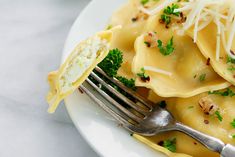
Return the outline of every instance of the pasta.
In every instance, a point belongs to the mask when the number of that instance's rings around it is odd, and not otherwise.
[[[47,96],[47,100],[49,104],[48,112],[53,113],[56,109],[61,100],[62,100],[67,96],[73,92],[86,78],[89,74],[100,61],[103,60],[108,53],[109,42],[111,41],[112,35],[112,31],[105,31],[99,33],[88,39],[80,43],[74,50],[66,60],[63,64],[58,71],[51,72],[48,76],[48,81],[50,85],[50,90]]]
[[[122,52],[123,58],[122,64],[117,73],[127,81],[130,79],[135,80],[135,87],[139,93],[158,105],[164,105],[174,116],[179,121],[195,129],[220,139],[226,143],[235,144],[235,109],[234,105],[235,99],[235,42],[234,38],[235,30],[235,11],[234,13],[235,3],[231,0],[192,0],[188,1],[180,0],[131,0],[113,14],[105,31],[96,34],[78,45],[58,71],[52,72],[48,75],[48,80],[51,87],[47,99],[49,106],[49,112],[53,113],[61,100],[73,92],[88,76],[95,66],[103,60],[107,55],[109,50],[114,49]],[[169,132],[151,137],[145,137],[134,134],[133,137],[170,157],[202,157],[206,156],[217,157],[220,155],[210,151],[193,139],[182,133],[178,132]]]
[[[175,51],[171,55],[167,56],[162,55],[157,47],[153,48],[150,48],[146,46],[144,38],[145,34],[141,36],[136,39],[135,48],[136,55],[133,61],[132,68],[133,73],[137,74],[140,71],[141,67],[148,66],[154,67],[155,68],[162,69],[173,75],[165,75],[161,73],[147,70],[147,73],[150,77],[150,81],[146,83],[137,78],[136,85],[139,86],[143,86],[151,89],[155,91],[159,96],[166,97],[188,97],[193,96],[206,91],[223,89],[231,85],[230,84],[214,72],[214,71],[210,65],[206,65],[207,59],[202,55],[197,47],[193,42],[188,36],[181,36],[177,35],[175,31],[170,30],[164,28],[164,25],[160,25],[158,22],[160,14],[149,19],[145,27],[146,32],[152,31],[156,33],[157,38],[161,39],[165,44],[173,35],[175,43],[174,43]],[[206,80],[200,80],[200,76],[206,73]]]

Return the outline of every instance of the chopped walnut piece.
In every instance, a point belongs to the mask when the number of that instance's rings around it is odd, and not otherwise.
[[[213,115],[216,111],[218,111],[219,108],[218,107],[209,97],[204,97],[199,100],[199,105],[205,114],[209,115]]]
[[[180,18],[182,18],[178,21],[176,22],[179,23],[184,23],[186,20],[187,19],[181,11],[180,13]]]
[[[150,32],[148,33],[147,34],[144,38],[144,42],[147,46],[148,47],[152,47],[150,48],[157,47],[157,36],[155,32]]]

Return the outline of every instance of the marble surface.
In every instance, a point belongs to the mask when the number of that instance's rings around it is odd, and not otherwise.
[[[49,115],[46,111],[48,106],[45,100],[45,96],[48,89],[46,82],[46,76],[49,71],[54,70],[59,66],[63,45],[69,30],[73,22],[85,5],[89,3],[89,0],[0,0],[0,85],[1,87],[0,94],[0,157],[89,157],[97,157],[96,153],[88,146],[76,129],[70,119],[63,104],[60,106],[55,114]]]

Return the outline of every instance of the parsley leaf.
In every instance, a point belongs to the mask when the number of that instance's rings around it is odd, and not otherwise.
[[[180,12],[174,12],[174,10],[179,8],[180,7],[176,4],[172,4],[171,8],[170,6],[167,6],[167,8],[165,8],[163,12],[168,15],[172,15],[179,16],[180,14]]]
[[[222,122],[223,118],[221,115],[222,114],[218,111],[216,111],[215,114],[219,121]]]
[[[235,67],[232,66],[228,68],[226,69],[230,71],[235,71]]]
[[[224,96],[228,96],[232,97],[235,96],[235,93],[229,88],[227,88],[226,91],[223,92],[219,91],[212,91],[214,92],[209,91],[208,94],[214,94]]]
[[[141,4],[144,5],[148,3],[150,1],[148,0],[141,0]]]
[[[235,128],[235,119],[230,123],[233,128]]]
[[[97,65],[108,75],[108,76],[113,77],[117,75],[117,72],[123,62],[123,56],[122,52],[118,49],[112,49],[114,50],[110,50],[109,54],[106,57],[102,62]]]
[[[114,50],[110,50],[109,53],[104,60],[100,63],[98,65],[108,76],[117,78],[120,82],[121,82],[127,87],[133,89],[131,90],[136,90],[135,84],[135,80],[133,79],[128,79],[122,76],[117,76],[117,72],[121,66],[121,65],[123,62],[123,56],[122,52],[118,49],[112,49]],[[107,80],[105,77],[101,76],[100,77],[104,80],[108,81],[110,85],[112,86],[119,91],[120,89],[119,87],[112,83]]]
[[[227,56],[227,63],[230,63],[235,64],[235,59],[231,58],[232,57]]]
[[[116,78],[121,82],[127,87],[133,90],[136,90],[135,81],[135,80],[131,78],[132,79],[128,79],[122,76],[117,76]]]
[[[161,16],[161,20],[166,24],[167,27],[171,22],[171,17],[165,14],[162,14]]]
[[[235,134],[231,136],[233,137],[231,138],[235,139]]]
[[[141,71],[140,73],[137,73],[137,77],[138,75],[139,77],[147,79],[149,77],[145,72],[145,70],[142,66]]]
[[[145,82],[149,82],[150,81],[150,77],[145,73],[145,69],[143,68],[141,68],[141,72],[136,74],[138,75],[136,76],[139,76],[142,81]]]
[[[170,55],[175,49],[173,46],[173,37],[168,41],[166,46],[163,46],[163,42],[160,40],[156,41],[158,42],[158,47],[160,51],[161,54],[165,56]]]
[[[189,106],[188,109],[193,109],[195,107],[193,106]]]
[[[201,74],[199,77],[199,81],[201,82],[205,81],[206,77],[206,74]]]
[[[180,12],[175,12],[175,9],[177,9],[180,7],[176,4],[172,4],[172,6],[167,6],[164,10],[162,15],[161,16],[161,21],[166,24],[167,29],[168,27],[168,26],[171,22],[171,15],[178,16],[180,15]]]
[[[176,138],[172,138],[174,139],[168,139],[164,141],[163,142],[163,147],[167,148],[168,150],[172,152],[176,152]]]
[[[106,29],[106,30],[110,30],[113,26],[112,25],[108,25]]]

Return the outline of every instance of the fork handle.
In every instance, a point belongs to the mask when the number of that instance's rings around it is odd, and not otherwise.
[[[227,144],[223,149],[221,153],[221,157],[234,157],[235,155],[235,147],[229,144]]]
[[[200,132],[182,124],[183,123],[176,123],[176,130],[180,131],[187,134],[188,135],[197,140],[205,146],[210,150],[217,152],[221,154],[221,157],[234,157],[235,155],[235,147],[229,144],[225,145],[222,141],[218,139]]]

